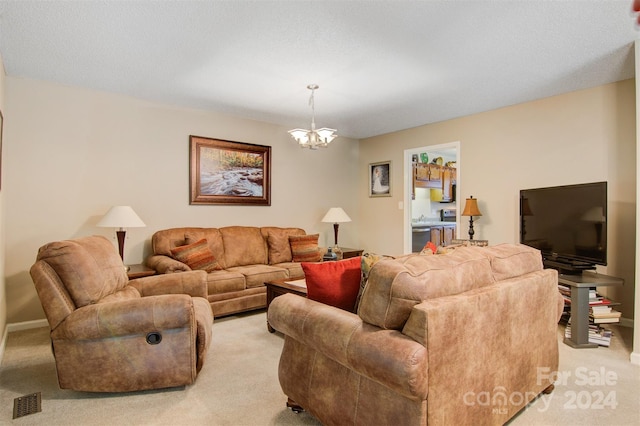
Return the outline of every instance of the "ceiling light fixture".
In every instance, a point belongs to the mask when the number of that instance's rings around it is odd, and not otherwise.
[[[336,130],[328,128],[315,129],[315,116],[314,91],[320,87],[316,84],[311,84],[306,87],[312,92],[309,101],[309,105],[311,106],[312,112],[311,130],[299,129],[293,129],[288,132],[298,143],[303,148],[317,149],[319,147],[326,147],[337,137]]]

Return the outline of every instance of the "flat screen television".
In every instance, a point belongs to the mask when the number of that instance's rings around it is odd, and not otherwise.
[[[541,250],[545,266],[558,269],[563,273],[579,273],[583,270],[594,269],[596,265],[607,265],[607,181],[590,183],[520,190],[520,242],[527,245]]]

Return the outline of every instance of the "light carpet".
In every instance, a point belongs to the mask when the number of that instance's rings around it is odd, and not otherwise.
[[[215,320],[213,328],[213,340],[205,364],[194,385],[174,389],[117,394],[98,394],[59,390],[47,329],[41,328],[9,333],[0,373],[0,424],[33,425],[300,425],[320,425],[318,421],[307,413],[296,414],[285,407],[286,397],[281,391],[277,376],[277,367],[283,342],[282,334],[267,332],[265,310]],[[629,363],[632,330],[613,327],[615,332],[611,347],[577,350],[560,343],[560,372],[563,377],[552,394],[537,399],[511,421],[510,425],[640,425],[640,368]],[[14,398],[41,391],[43,411],[12,420]],[[563,328],[559,327],[558,338],[561,343]]]

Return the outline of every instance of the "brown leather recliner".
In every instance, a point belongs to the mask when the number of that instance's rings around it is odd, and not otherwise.
[[[210,342],[213,319],[211,308],[206,298],[206,272],[202,271],[154,276],[129,281],[121,259],[112,243],[101,235],[49,243],[39,249],[36,262],[30,272],[50,326],[52,345],[60,388],[94,392],[121,392],[181,386],[193,383],[202,366]]]

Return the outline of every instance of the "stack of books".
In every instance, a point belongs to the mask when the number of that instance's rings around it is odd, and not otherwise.
[[[611,308],[612,303],[610,300],[598,294],[595,289],[589,289],[589,326],[588,337],[589,343],[609,347],[613,333],[599,324],[616,323],[620,322],[621,313]],[[570,306],[571,308],[571,287],[559,283],[558,288],[565,301],[565,308],[559,324],[566,324],[565,333],[565,337],[570,339],[571,335]]]
[[[609,306],[605,304],[595,305],[590,306],[590,319],[594,324],[607,323],[617,323],[620,321],[621,313],[613,309]]]
[[[595,324],[606,323],[617,323],[620,321],[621,313],[611,308],[611,302],[610,300],[599,295],[594,290],[590,290],[589,304],[590,308],[590,321]]]
[[[596,324],[589,324],[588,339],[589,343],[596,344],[602,346],[609,347],[613,333],[612,331],[605,328]],[[570,320],[565,329],[565,338],[570,339],[571,337],[571,326]]]

